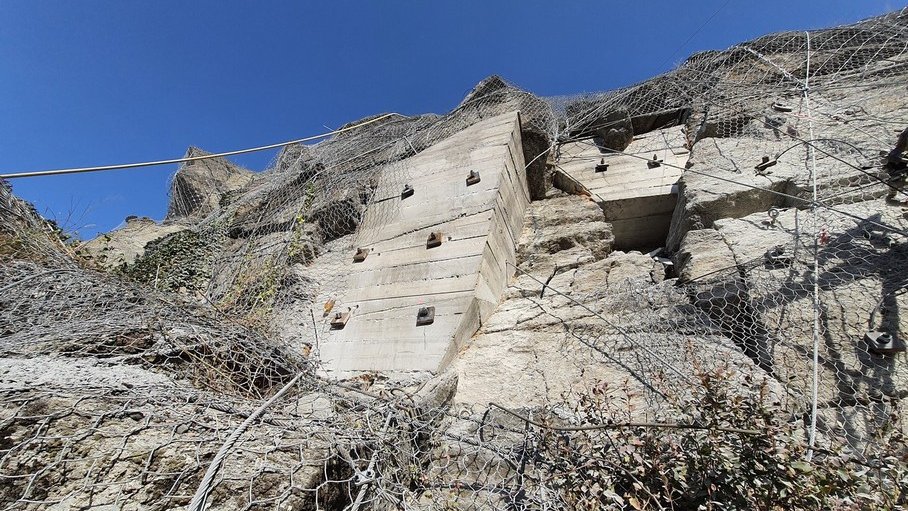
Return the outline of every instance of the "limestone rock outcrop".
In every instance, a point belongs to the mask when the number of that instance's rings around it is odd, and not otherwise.
[[[185,162],[174,176],[171,186],[170,201],[165,219],[171,222],[192,217],[201,217],[215,210],[225,194],[235,191],[249,184],[252,178],[252,172],[236,165],[221,157]],[[183,158],[193,158],[213,154],[191,146]]]
[[[147,244],[160,239],[170,234],[186,230],[186,226],[173,223],[160,224],[147,217],[130,217],[125,220],[125,226],[108,233],[102,234],[82,245],[81,249],[102,265],[113,268],[134,263],[138,257],[144,255]]]

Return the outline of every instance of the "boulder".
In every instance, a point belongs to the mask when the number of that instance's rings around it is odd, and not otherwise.
[[[171,222],[192,217],[198,219],[217,209],[224,194],[238,190],[251,182],[254,174],[250,171],[219,157],[205,160],[190,161],[183,164],[174,177],[171,184],[170,201],[165,221]],[[191,146],[183,157],[189,158],[213,154]]]
[[[622,151],[633,141],[635,132],[631,118],[626,110],[621,109],[610,113],[596,121],[596,126],[594,132],[597,137],[597,142],[599,146],[607,152]]]
[[[564,267],[575,266],[581,261],[588,261],[602,259],[612,250],[614,240],[609,223],[604,222],[604,214],[597,204],[585,196],[552,194],[552,198],[532,203],[525,217],[523,240],[518,249],[518,264],[526,263],[531,267],[538,267],[546,265]]]
[[[763,156],[773,160],[786,145],[779,142],[770,142],[754,139],[733,139],[709,138],[695,144],[685,172],[679,182],[678,203],[673,214],[667,242],[668,250],[677,250],[686,233],[691,230],[711,228],[716,220],[726,218],[738,218],[759,212],[767,212],[774,207],[806,206],[808,199],[800,200],[791,197],[793,193],[799,193],[794,184],[795,178],[803,173],[806,154],[803,148],[796,147],[783,155],[774,166],[768,168],[769,173],[758,173],[755,166],[763,161]]]
[[[682,281],[692,281],[713,275],[720,274],[736,268],[737,263],[733,254],[726,243],[721,233],[712,229],[702,229],[687,232],[674,257],[675,269]]]

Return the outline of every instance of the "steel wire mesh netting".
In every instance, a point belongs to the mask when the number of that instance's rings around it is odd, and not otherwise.
[[[245,177],[216,159],[204,170],[226,186],[213,195],[198,192],[186,167],[173,179],[168,224],[181,227],[146,251],[141,279],[104,272],[72,256],[51,226],[3,187],[0,205],[0,501],[5,509],[84,508],[168,509],[187,506],[199,494],[211,509],[459,509],[740,508],[770,497],[793,507],[894,508],[905,505],[904,398],[908,389],[904,353],[898,352],[906,297],[905,165],[897,140],[907,125],[908,17],[895,13],[832,29],[774,34],[721,51],[699,53],[669,73],[618,91],[541,99],[495,78],[482,82],[450,114],[385,118],[314,145],[286,146],[267,171]],[[565,286],[521,262],[506,296],[531,299],[538,323],[554,332],[559,354],[580,370],[617,376],[528,407],[451,403],[457,380],[451,374],[403,379],[371,374],[345,381],[329,380],[318,367],[317,341],[329,326],[311,312],[344,289],[351,254],[381,233],[359,228],[365,217],[380,227],[396,221],[403,186],[414,182],[405,160],[485,118],[520,110],[528,179],[545,190],[545,167],[565,170],[572,161],[601,158],[567,150],[571,144],[596,148],[603,156],[623,151],[634,138],[666,127],[682,130],[687,159],[664,255],[671,255],[676,269],[646,279],[610,277],[603,285]],[[208,479],[204,474],[237,428],[243,433]],[[749,481],[737,495],[720,487],[743,474]],[[783,484],[810,480],[811,498]],[[288,385],[290,390],[272,403],[267,400]],[[592,271],[581,260],[570,271]],[[837,478],[820,480],[821,467]]]

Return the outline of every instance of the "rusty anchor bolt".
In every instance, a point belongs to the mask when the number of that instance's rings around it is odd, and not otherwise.
[[[603,159],[602,157],[599,164],[597,164],[595,168],[595,172],[598,173],[604,172],[608,170],[609,164],[605,163],[604,157]]]
[[[350,316],[350,312],[339,312],[335,314],[335,315],[330,324],[332,330],[338,330],[343,329],[349,320]]]
[[[647,166],[651,169],[660,167],[663,160],[659,159],[658,159],[656,154],[654,154],[652,159],[647,161]]]

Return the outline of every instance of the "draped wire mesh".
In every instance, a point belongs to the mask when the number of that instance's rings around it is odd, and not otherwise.
[[[749,449],[746,437],[735,430],[793,424],[806,459],[834,452],[877,471],[868,503],[898,484],[881,467],[904,453],[905,354],[875,343],[881,333],[898,338],[905,330],[908,221],[902,206],[905,164],[893,145],[908,124],[904,86],[908,65],[906,15],[896,13],[824,31],[777,33],[721,51],[700,52],[669,73],[621,90],[542,99],[495,78],[484,82],[448,115],[390,116],[316,144],[286,146],[266,171],[243,177],[216,160],[205,169],[217,182],[237,181],[212,198],[199,192],[182,168],[172,181],[170,223],[186,227],[157,248],[166,256],[167,243],[192,246],[176,253],[194,268],[167,290],[160,260],[143,286],[72,259],[48,226],[4,188],[0,216],[0,365],[0,501],[5,509],[122,507],[164,509],[186,506],[201,492],[212,509],[562,509],[587,505],[576,489],[602,483],[590,493],[601,507],[635,505],[618,493],[618,475],[598,481],[590,472],[630,439],[616,424],[673,423],[721,428],[736,448]],[[526,158],[528,169],[541,163],[562,172],[573,157],[567,144],[589,144],[608,154],[621,152],[633,136],[680,125],[690,154],[665,250],[679,267],[689,232],[718,227],[733,255],[728,264],[697,275],[671,269],[656,282],[625,279],[577,290],[553,280],[544,296],[547,275],[520,261],[507,295],[529,297],[543,319],[563,332],[557,350],[579,369],[605,368],[625,377],[547,401],[544,406],[452,405],[450,375],[405,383],[370,373],[347,381],[331,381],[318,367],[317,342],[329,326],[319,318],[286,324],[329,303],[343,288],[352,253],[381,233],[358,228],[367,214],[379,227],[395,221],[404,187],[420,178],[409,174],[406,159],[487,117],[515,110],[521,113],[524,142],[543,140]],[[716,377],[724,374],[724,395],[753,395],[781,406],[772,421],[741,405],[732,419],[716,420],[709,408]],[[202,477],[232,431],[247,427],[210,481]],[[291,390],[262,412],[261,405],[290,381]],[[700,203],[683,194],[696,189]]]

